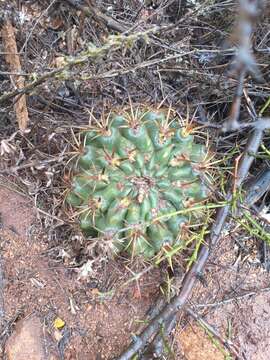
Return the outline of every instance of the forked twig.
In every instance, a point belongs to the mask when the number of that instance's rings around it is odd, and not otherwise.
[[[233,195],[231,190],[227,196],[227,205],[218,209],[216,220],[213,225],[210,232],[200,250],[197,260],[187,273],[184,278],[181,289],[178,295],[175,296],[169,304],[165,305],[161,312],[156,316],[153,319],[140,335],[135,337],[133,342],[129,347],[117,360],[127,360],[132,358],[137,353],[144,348],[151,339],[159,330],[161,326],[166,326],[167,321],[178,311],[182,309],[191,293],[198,277],[202,271],[208,259],[210,252],[218,243],[225,222],[230,210],[230,204]],[[240,161],[236,178],[234,180],[237,188],[239,189],[246,177],[263,138],[263,131],[256,129],[250,135],[242,157]]]

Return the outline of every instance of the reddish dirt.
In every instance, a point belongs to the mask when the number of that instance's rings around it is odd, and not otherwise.
[[[6,189],[1,189],[0,196],[0,207],[2,215],[2,229],[0,234],[1,238],[6,281],[4,291],[6,320],[10,320],[18,315],[22,318],[30,314],[35,313],[42,317],[48,330],[58,343],[59,353],[66,359],[110,359],[120,353],[130,340],[130,334],[138,329],[153,301],[158,294],[159,278],[159,272],[144,277],[140,285],[142,295],[140,299],[135,282],[125,287],[110,299],[103,296],[99,289],[92,286],[90,282],[79,280],[77,272],[49,259],[46,253],[47,245],[34,236],[27,236],[27,232],[34,220],[34,213],[31,205],[27,199]],[[112,283],[114,287],[120,287],[130,276],[123,264],[116,268],[112,262],[98,275],[103,279],[101,283]],[[56,316],[65,321],[65,327],[60,331],[55,329],[53,325]]]
[[[6,333],[11,334],[13,327],[7,329],[7,324],[34,314],[38,316],[57,347],[59,359],[77,359],[81,360],[114,359],[127,346],[131,338],[130,334],[137,332],[146,318],[147,312],[154,303],[159,291],[160,274],[158,270],[145,275],[140,282],[141,298],[135,281],[123,286],[131,276],[124,264],[112,262],[105,265],[98,273],[99,280],[98,285],[90,279],[79,279],[77,270],[50,257],[47,243],[38,235],[30,234],[30,229],[35,220],[33,205],[29,199],[5,188],[0,188],[0,210],[2,222],[0,233],[4,270],[5,284],[4,288]],[[238,348],[242,359],[257,360],[267,360],[270,349],[269,335],[269,324],[270,306],[268,293],[264,292],[248,298],[233,300],[226,304],[215,308],[204,306],[205,315],[204,319],[216,328],[225,339],[228,331],[228,324],[231,324],[231,340]],[[240,294],[251,289],[267,286],[270,278],[260,267],[238,259],[233,242],[229,236],[224,238],[219,251],[213,255],[206,270],[205,285],[198,284],[192,300],[194,304],[204,304],[218,302],[226,298],[236,298]],[[184,324],[181,319],[174,334],[174,351],[177,359],[197,359],[218,360],[223,358],[222,352],[218,350],[199,325],[189,318],[185,318]],[[54,321],[58,317],[66,323],[62,329],[55,328]],[[121,287],[112,297],[104,292]]]
[[[51,339],[47,337],[46,331],[43,326],[40,320],[37,316],[30,316],[26,318],[21,320],[17,323],[13,333],[9,338],[6,343],[6,352],[8,360],[47,360],[57,360],[58,358],[55,350],[48,347],[51,343]]]
[[[181,352],[179,355],[179,359],[181,357],[185,359],[192,360],[215,360],[224,360],[224,356],[222,352],[214,345],[206,334],[204,330],[194,323],[192,326],[189,326],[183,330],[181,329],[177,331],[175,338],[175,344]]]
[[[204,319],[217,330],[224,340],[230,339],[237,348],[241,359],[254,360],[268,360],[270,348],[269,334],[270,330],[269,323],[270,314],[269,281],[269,275],[259,264],[253,254],[245,259],[241,259],[232,237],[238,234],[231,234],[223,238],[219,248],[212,255],[207,266],[203,280],[203,285],[199,282],[193,292],[192,304],[201,304],[197,311],[204,309]],[[181,328],[176,332],[175,339],[177,346],[175,350],[178,354],[178,357],[189,360],[194,359],[198,359],[198,353],[201,351],[200,359],[220,359],[211,349],[218,348],[213,342],[209,345],[210,341],[208,336],[202,329],[198,330],[198,323],[189,318],[190,324],[184,332]],[[201,350],[199,350],[198,343],[195,339],[204,332],[204,334],[201,340]],[[239,296],[253,292],[253,295],[242,297]],[[264,288],[268,291],[262,292],[258,290]],[[208,350],[204,353],[206,346]],[[192,347],[192,343],[197,344]],[[217,304],[213,307],[211,304]],[[250,249],[251,254],[253,249]]]
[[[10,231],[16,235],[20,236],[25,239],[30,228],[35,218],[35,214],[33,210],[33,206],[31,202],[27,197],[22,194],[19,194],[4,187],[0,187],[0,222],[5,229]]]

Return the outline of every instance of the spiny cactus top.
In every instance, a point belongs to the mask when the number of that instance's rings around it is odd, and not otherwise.
[[[107,241],[115,252],[125,251],[133,256],[138,255],[148,258],[152,257],[160,251],[165,244],[174,245],[181,240],[181,231],[182,225],[191,221],[190,216],[179,215],[177,212],[206,197],[205,189],[200,178],[201,164],[205,157],[205,147],[200,144],[195,144],[193,137],[181,124],[178,117],[171,116],[171,111],[146,111],[130,109],[121,115],[110,115],[105,124],[92,128],[84,133],[82,152],[75,166],[71,189],[67,196],[66,200],[72,207],[77,209],[81,228],[86,235],[100,238],[100,241]]]

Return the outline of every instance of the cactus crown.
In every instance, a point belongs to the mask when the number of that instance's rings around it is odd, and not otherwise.
[[[166,245],[173,246],[181,241],[181,230],[184,224],[194,222],[192,213],[187,217],[177,214],[177,211],[182,210],[194,203],[206,199],[206,190],[200,178],[201,168],[206,155],[206,149],[203,145],[195,143],[193,137],[170,110],[143,110],[139,108],[135,111],[131,108],[120,115],[112,113],[101,127],[92,128],[83,133],[83,149],[74,167],[74,175],[72,181],[72,186],[66,198],[67,203],[78,210],[80,225],[82,230],[86,235],[98,238],[102,241],[110,239],[110,245],[114,252],[126,251],[133,256],[140,255],[146,258],[151,258],[156,254]]]

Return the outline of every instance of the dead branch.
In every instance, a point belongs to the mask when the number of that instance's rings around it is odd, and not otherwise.
[[[231,341],[224,339],[216,329],[202,318],[197,312],[193,310],[189,307],[185,307],[184,311],[189,315],[193,317],[193,319],[199,322],[203,328],[204,328],[222,344],[231,354],[235,356],[235,358],[240,358],[238,350],[234,344]],[[150,356],[157,358],[161,357],[163,353],[164,349],[164,340],[160,334],[157,334],[155,338],[151,344],[151,348],[153,349]],[[171,333],[171,332],[175,326],[177,320],[177,316],[176,314],[170,318],[166,324],[164,328],[164,332],[166,335]],[[145,357],[144,354],[140,360],[148,360],[147,355]]]
[[[6,53],[5,57],[6,61],[9,66],[10,70],[13,75],[10,75],[15,87],[19,91],[24,88],[24,77],[20,75],[14,75],[21,72],[21,66],[20,59],[18,53],[14,29],[10,20],[6,19],[2,29],[2,33],[4,48]],[[20,131],[25,131],[29,122],[28,112],[26,102],[26,95],[21,95],[14,104],[14,109],[19,127]]]
[[[239,129],[241,125],[239,122],[240,110],[242,98],[242,96],[244,88],[244,82],[246,74],[246,70],[242,68],[239,75],[238,82],[234,97],[233,102],[231,106],[230,114],[228,119],[223,125],[223,129],[222,127],[223,132],[225,132],[234,130]]]
[[[167,320],[163,327],[163,331],[162,332],[163,334],[160,333],[160,331],[156,334],[153,340],[149,345],[146,350],[140,358],[140,360],[148,360],[153,359],[153,355],[156,359],[157,358],[163,354],[164,348],[164,336],[165,336],[169,335],[175,326],[177,318],[177,314],[175,314]],[[166,302],[164,296],[160,296],[156,302],[154,307],[151,310],[148,315],[150,321],[156,316],[157,316],[164,306]],[[174,285],[176,288],[180,286],[180,279],[176,277],[176,282]]]
[[[223,131],[225,132],[234,130],[240,127],[239,120],[241,102],[244,89],[244,84],[247,73],[249,73],[258,80],[262,81],[262,77],[253,55],[252,50],[252,40],[251,42],[255,22],[259,14],[259,10],[260,0],[239,0],[239,21],[234,35],[235,39],[238,44],[238,51],[234,61],[234,70],[238,75],[238,84],[235,93],[234,99],[231,108],[230,115],[223,125]]]
[[[270,129],[270,118],[258,118],[257,120],[253,122],[241,123],[239,121],[235,122],[233,130],[231,127],[230,131],[237,131],[248,128],[252,128],[260,130],[263,130]]]
[[[248,186],[247,194],[245,198],[245,204],[250,207],[251,205],[255,204],[258,200],[262,198],[265,193],[270,190],[270,168],[266,168],[261,172],[259,173],[253,181],[249,183],[246,187]]]
[[[117,360],[127,360],[131,358],[148,344],[153,335],[157,333],[161,326],[166,326],[166,322],[178,311],[182,309],[191,293],[198,277],[202,271],[208,259],[210,252],[218,243],[225,222],[230,210],[230,203],[233,196],[232,191],[230,191],[227,196],[227,205],[219,209],[217,212],[216,220],[213,225],[209,236],[205,239],[205,243],[201,248],[197,260],[185,276],[179,294],[174,297],[170,303],[165,306],[162,310],[149,324],[140,335],[135,337],[134,342],[129,347]],[[242,157],[241,158],[235,182],[237,188],[240,188],[248,173],[251,165],[261,143],[263,136],[263,131],[255,129],[250,135]]]
[[[177,318],[177,314],[175,314],[169,318],[164,326],[163,330],[163,334],[160,334],[160,331],[158,332],[151,343],[148,347],[146,351],[146,353],[144,353],[140,359],[141,360],[152,360],[154,356],[154,358],[160,358],[164,353],[164,336],[166,336],[170,334],[173,330],[176,324]]]
[[[241,122],[237,122],[233,131],[240,131],[244,129],[252,129],[265,130],[270,129],[270,118],[264,117],[265,118],[256,117],[256,120],[252,122],[243,121]],[[224,125],[220,125],[220,124],[202,121],[199,119],[194,120],[199,124],[202,124],[201,128],[213,128],[217,129],[222,130],[223,126]]]
[[[62,2],[66,3],[68,3],[73,7],[78,10],[82,11],[83,14],[88,17],[93,17],[99,20],[111,29],[122,33],[128,30],[123,24],[121,24],[112,18],[102,12],[96,7],[92,5],[88,1],[88,6],[85,6],[80,4],[75,0],[67,0]]]

